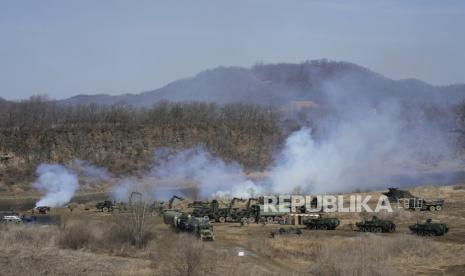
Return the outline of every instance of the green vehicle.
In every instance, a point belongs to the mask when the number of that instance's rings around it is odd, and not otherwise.
[[[196,217],[192,218],[188,225],[188,231],[195,233],[199,239],[200,238],[203,241],[214,241],[215,239],[214,233],[213,231],[213,227],[210,222],[208,218],[201,218]]]
[[[115,206],[112,201],[106,200],[105,201],[99,202],[96,204],[96,208],[98,211],[105,212],[111,212],[113,211]]]
[[[164,212],[163,217],[165,224],[169,224],[175,231],[189,232],[195,234],[204,241],[214,241],[215,237],[214,236],[213,228],[208,217],[195,217],[189,214],[170,210]]]
[[[418,223],[409,226],[409,229],[415,234],[422,236],[441,236],[445,234],[449,231],[449,229],[446,224],[442,223],[433,223],[431,219],[427,219],[424,223]]]
[[[281,227],[281,228],[271,231],[270,236],[272,238],[274,238],[279,235],[295,235],[299,236],[303,233],[302,232],[299,228],[293,227]]]
[[[340,224],[340,220],[337,218],[333,218],[321,217],[321,216],[317,218],[311,218],[304,221],[304,225],[306,225],[307,229],[318,230],[335,230],[337,226],[341,225]]]
[[[357,222],[356,225],[359,231],[366,232],[373,232],[377,233],[382,232],[392,233],[395,232],[396,225],[391,221],[389,220],[385,220],[379,219],[375,216],[373,216],[371,220],[364,220],[360,222]]]

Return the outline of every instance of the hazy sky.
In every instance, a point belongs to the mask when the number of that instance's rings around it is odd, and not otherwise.
[[[192,76],[200,71],[218,66],[250,66],[257,62],[299,62],[304,60],[324,58],[354,62],[393,78],[418,78],[434,84],[465,83],[465,1],[437,0],[366,1],[248,0],[135,1],[74,0],[40,1],[0,0],[0,97],[11,99],[25,98],[33,94],[47,94],[53,98],[63,98],[78,94],[106,93],[111,94],[136,93],[157,88],[179,78]]]

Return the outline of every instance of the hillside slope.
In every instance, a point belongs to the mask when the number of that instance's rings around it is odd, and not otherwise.
[[[123,103],[139,107],[151,105],[162,100],[175,101],[204,101],[222,104],[234,102],[246,102],[267,105],[283,106],[295,101],[315,101],[321,104],[325,99],[325,95],[333,90],[343,90],[343,94],[352,98],[363,98],[373,102],[381,101],[392,98],[407,102],[426,103],[453,103],[465,99],[465,85],[435,86],[414,79],[392,80],[358,65],[345,62],[332,62],[324,60],[316,60],[295,64],[288,63],[270,64],[258,64],[249,69],[237,67],[219,67],[215,69],[203,71],[191,78],[180,79],[158,89],[138,94],[126,94],[118,96],[102,95],[78,95],[60,102],[67,104],[106,104]]]

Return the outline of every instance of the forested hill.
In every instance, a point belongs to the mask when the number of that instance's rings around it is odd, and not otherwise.
[[[118,96],[100,95],[80,95],[61,101],[66,104],[85,104],[92,103],[110,105],[116,103],[122,103],[137,106],[150,106],[155,103],[163,100],[174,101],[196,101],[213,102],[221,104],[237,102],[245,102],[263,105],[286,105],[299,101],[311,101],[322,105],[329,90],[342,90],[347,97],[364,98],[375,102],[390,99],[418,103],[453,103],[465,99],[465,85],[435,86],[416,79],[392,80],[356,64],[345,62],[335,62],[323,60],[315,60],[296,64],[287,63],[269,64],[257,64],[251,68],[229,67],[221,67],[201,72],[194,77],[177,80],[159,89],[138,94],[127,94]]]

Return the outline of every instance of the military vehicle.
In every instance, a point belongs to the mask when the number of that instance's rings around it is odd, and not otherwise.
[[[204,205],[206,204],[199,205],[192,211],[192,215],[196,217],[207,217],[212,221],[224,223],[224,222],[233,220],[230,213],[230,208],[219,208],[219,202],[216,200],[212,200],[210,204]]]
[[[389,188],[388,192],[382,193],[392,202],[396,202],[403,203],[406,209],[414,210],[418,209],[424,211],[438,211],[442,210],[444,204],[444,200],[440,199],[434,199],[430,200],[419,198],[413,195],[409,192],[404,190],[400,190],[397,188]]]
[[[375,216],[373,216],[371,220],[365,220],[356,223],[356,227],[357,227],[359,231],[366,232],[387,232],[391,233],[395,232],[396,225],[391,221],[389,220],[383,220],[379,219]]]
[[[180,231],[192,233],[196,234],[198,237],[204,241],[212,241],[216,238],[214,236],[213,227],[208,218],[200,217],[195,217],[189,214],[170,210],[165,211],[163,216],[165,224],[169,224],[175,231]]]
[[[281,227],[281,228],[271,231],[270,236],[272,238],[273,238],[279,235],[298,235],[298,236],[302,234],[302,232],[299,228],[293,227]]]
[[[339,227],[340,221],[338,218],[331,218],[320,216],[317,218],[310,218],[306,220],[304,220],[304,224],[308,229],[319,230],[335,230],[338,225]]]
[[[96,205],[96,209],[102,212],[111,212],[113,211],[115,206],[112,201],[106,200],[105,201],[99,202]]]
[[[208,218],[191,217],[190,221],[187,225],[187,231],[195,233],[197,237],[204,241],[214,241],[215,237],[214,236],[213,227],[210,222]]]
[[[410,192],[396,188],[388,188],[389,191],[384,193],[383,194],[390,199],[388,200],[393,202],[395,201],[399,201],[400,199],[409,198],[414,198],[414,197]]]
[[[181,197],[182,196],[173,195],[168,202],[168,209],[173,209],[174,207],[178,207],[180,206],[176,206],[180,203],[185,201],[185,198]],[[174,204],[174,201],[177,200],[179,201],[178,204]]]
[[[4,223],[21,223],[22,221],[22,220],[19,216],[15,215],[6,215],[8,216],[3,216],[2,220],[0,220]]]
[[[418,223],[409,226],[409,229],[414,233],[421,236],[440,236],[446,234],[449,230],[449,229],[446,224],[442,223],[436,223],[431,220],[432,219],[428,219],[423,223]]]
[[[45,214],[50,211],[51,207],[45,206],[38,206],[34,208],[40,213],[38,214]]]
[[[422,211],[438,211],[442,210],[444,202],[444,200],[440,199],[431,200],[427,200],[419,198],[410,198],[405,203],[405,207],[411,210],[415,210],[418,209]]]

